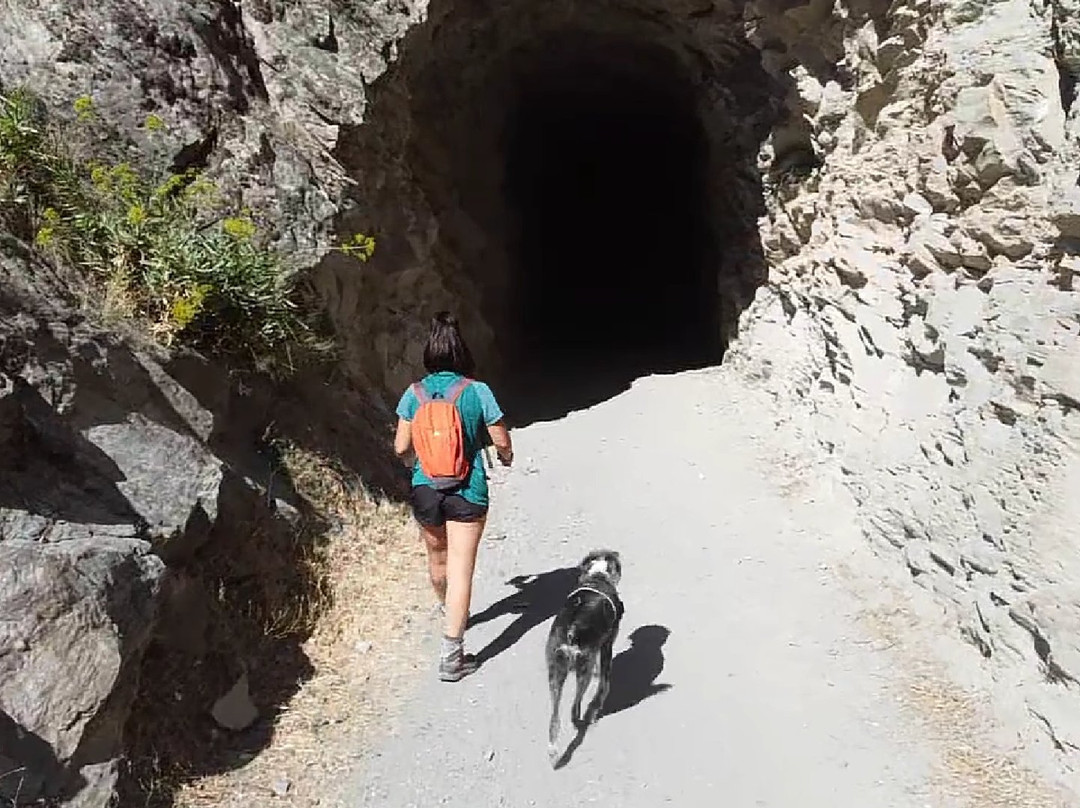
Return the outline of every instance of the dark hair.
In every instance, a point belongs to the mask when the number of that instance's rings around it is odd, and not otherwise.
[[[462,335],[456,318],[447,311],[440,311],[432,318],[430,332],[423,354],[423,363],[429,373],[451,371],[464,375],[471,375],[475,368],[473,357]]]

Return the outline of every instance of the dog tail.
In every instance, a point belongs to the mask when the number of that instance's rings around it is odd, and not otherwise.
[[[574,660],[582,653],[577,641],[577,627],[573,624],[567,628],[566,636],[563,642],[557,646],[556,653],[571,661]]]

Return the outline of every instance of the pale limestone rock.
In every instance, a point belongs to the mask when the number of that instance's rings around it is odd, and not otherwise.
[[[934,207],[925,197],[920,194],[912,192],[905,196],[902,201],[902,205],[906,214],[912,218],[922,216],[928,216],[934,212]]]
[[[927,223],[911,233],[907,246],[913,251],[920,249],[924,250],[944,267],[951,269],[961,266],[961,255],[955,244],[934,224]]]
[[[1080,445],[1076,403],[1080,310],[1072,279],[1080,269],[1073,240],[1080,240],[1080,193],[1076,189],[1080,125],[1062,109],[1070,81],[1080,75],[1080,17],[1074,0],[1033,7],[1025,0],[944,4],[942,24],[912,3],[895,3],[875,38],[857,18],[845,34],[846,63],[864,100],[859,112],[839,87],[825,85],[815,124],[831,133],[830,153],[811,190],[820,201],[811,241],[800,254],[819,271],[784,277],[783,287],[795,295],[809,279],[845,274],[860,285],[814,286],[822,329],[804,328],[787,340],[782,330],[757,331],[753,308],[738,353],[745,357],[759,337],[779,357],[790,347],[821,356],[821,381],[808,392],[780,362],[762,383],[819,413],[812,430],[844,468],[870,541],[915,573],[920,584],[954,604],[962,632],[1020,692],[1038,692],[1048,666],[1032,638],[1051,644],[1051,669],[1076,667],[1069,628],[1080,571],[1074,500]],[[1079,709],[1068,697],[1041,702],[1024,738],[1048,734],[1067,740]],[[852,261],[849,240],[874,232],[873,265]],[[876,93],[877,126],[865,122],[869,90]],[[907,272],[867,271],[866,266],[890,267],[890,260]],[[808,49],[809,37],[794,37],[788,47]],[[882,318],[888,299],[903,305]],[[777,207],[799,206],[798,198],[777,202]]]

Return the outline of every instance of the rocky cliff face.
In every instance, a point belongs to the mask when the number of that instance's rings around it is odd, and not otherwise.
[[[633,85],[690,113],[707,148],[693,170],[702,177],[704,301],[727,361],[789,405],[792,440],[815,445],[839,465],[860,504],[866,537],[954,608],[959,628],[999,674],[1003,690],[1064,753],[1080,747],[1074,686],[1080,674],[1080,571],[1074,530],[1080,514],[1070,494],[1079,479],[1080,308],[1073,280],[1080,263],[1079,163],[1080,9],[1066,0],[649,2],[459,4],[454,2],[171,2],[15,3],[0,21],[0,82],[27,82],[61,110],[88,93],[118,129],[108,147],[163,166],[205,165],[256,214],[279,246],[307,262],[342,338],[347,384],[380,398],[372,407],[351,393],[349,408],[376,425],[419,363],[418,346],[430,310],[446,305],[460,312],[482,362],[494,370],[521,356],[519,232],[505,205],[507,130],[527,119],[515,110],[525,91],[556,95],[577,82],[555,74],[568,63],[603,89]],[[238,478],[212,444],[221,422],[192,401],[228,400],[224,387],[190,372],[178,383],[156,362],[74,319],[45,269],[11,258],[4,283],[4,391],[0,406],[4,461],[22,470],[1,482],[0,549],[26,555],[59,604],[83,586],[124,613],[99,609],[92,623],[111,637],[78,715],[114,715],[127,697],[127,674],[142,645],[163,570],[146,550],[197,545],[221,520],[221,481]],[[83,768],[79,738],[54,735],[63,717],[0,692],[11,721],[40,739],[44,765]],[[43,612],[39,623],[14,623],[0,647],[4,669],[30,671],[27,632],[64,633],[63,622]],[[377,256],[365,266],[326,252],[335,237],[356,231],[377,233]],[[348,443],[357,457],[371,447],[344,425],[324,441]],[[166,121],[164,147],[140,128],[150,111]],[[25,598],[26,577],[0,584],[1,598]],[[116,735],[104,749],[93,761],[113,759]]]
[[[1036,717],[1036,724],[1063,752],[1076,750],[1078,580],[1075,499],[1067,494],[1077,480],[1080,383],[1080,301],[1072,283],[1077,262],[1076,193],[1078,167],[1075,12],[1062,3],[895,3],[868,17],[827,15],[842,35],[844,77],[828,77],[792,57],[821,39],[794,11],[763,19],[757,36],[786,45],[769,61],[797,75],[799,115],[822,165],[812,178],[777,188],[761,233],[771,267],[770,282],[751,309],[733,361],[794,406],[792,430],[819,442],[836,459],[860,505],[866,537],[956,609],[957,627],[996,670],[1002,701]]]

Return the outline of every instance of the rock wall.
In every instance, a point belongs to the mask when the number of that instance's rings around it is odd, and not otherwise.
[[[272,424],[275,436],[340,459],[378,487],[397,483],[385,439],[387,411],[378,397],[381,366],[367,346],[348,345],[350,384],[303,376],[282,390],[250,377],[236,380],[199,356],[165,355],[133,334],[109,334],[81,309],[79,279],[38,260],[0,233],[0,799],[29,804],[45,799],[92,807],[114,804],[126,754],[148,722],[169,736],[181,721],[193,724],[199,747],[212,747],[214,706],[248,672],[277,666],[251,694],[264,710],[286,700],[307,669],[298,636],[265,640],[257,635],[258,598],[293,595],[308,547],[308,516],[264,441]],[[343,193],[349,181],[332,154],[340,127],[359,123],[364,111],[363,82],[382,71],[392,43],[416,13],[403,4],[372,5],[340,18],[324,5],[264,3],[241,8],[229,1],[8,4],[0,18],[0,89],[26,83],[46,100],[54,116],[74,118],[72,103],[85,94],[93,99],[96,118],[82,127],[94,150],[152,171],[204,166],[228,197],[254,211],[262,233],[300,265],[316,265],[334,239],[335,219],[350,206]],[[198,772],[206,749],[179,749],[193,739],[147,734],[146,748],[179,748],[177,763]],[[152,132],[144,124],[151,112],[165,121],[165,130]],[[143,805],[146,795],[121,787],[122,799]],[[168,680],[170,699],[160,699],[161,680]],[[327,292],[348,298],[357,287]],[[354,280],[360,265],[345,262]],[[143,726],[130,725],[134,709]]]
[[[864,532],[880,551],[907,566],[914,582],[937,593],[955,608],[958,628],[994,669],[1003,703],[1010,703],[1062,752],[1080,748],[1076,717],[1080,711],[1080,560],[1075,486],[1080,474],[1080,301],[1073,283],[1077,260],[1078,123],[1076,9],[1024,0],[953,3],[905,0],[858,13],[821,3],[763,16],[756,28],[769,65],[797,76],[796,107],[822,166],[807,177],[774,186],[761,232],[771,268],[729,361],[791,406],[793,436],[818,442],[838,463],[861,508]],[[831,52],[821,46],[823,30],[832,34]]]
[[[7,244],[0,259],[0,547],[0,755],[6,776],[0,783],[0,796],[28,801],[82,794],[88,805],[105,805],[115,784],[124,722],[137,685],[140,657],[154,630],[165,565],[151,550],[154,543],[164,550],[208,523],[217,510],[216,489],[222,478],[221,466],[202,446],[183,416],[199,409],[169,403],[169,389],[152,380],[162,369],[73,316],[56,277]]]
[[[136,731],[148,734],[154,748],[180,744],[169,718],[177,713],[207,731],[213,726],[211,708],[247,670],[259,670],[269,656],[293,688],[303,677],[302,635],[260,637],[258,620],[276,590],[285,601],[305,595],[305,559],[317,537],[311,516],[259,438],[273,419],[280,419],[276,434],[312,449],[379,458],[384,452],[371,418],[359,412],[339,439],[319,423],[331,423],[318,396],[259,389],[239,390],[198,357],[168,357],[136,337],[106,333],[81,314],[72,291],[79,282],[40,262],[17,243],[0,236],[0,803],[41,804],[41,800],[92,807],[112,805],[129,755],[132,706],[142,711]],[[333,399],[333,409],[348,419],[358,406],[344,394]],[[264,710],[285,697],[266,686],[255,694]],[[381,477],[377,464],[366,468],[370,480]],[[125,792],[142,805],[146,794]]]
[[[252,209],[263,236],[303,266],[317,265],[339,234],[374,233],[381,241],[376,261],[362,265],[349,258],[332,265],[319,284],[346,344],[346,368],[351,375],[377,390],[389,358],[382,332],[397,334],[412,313],[394,315],[394,287],[431,288],[432,305],[455,303],[467,318],[468,302],[440,293],[441,275],[429,264],[431,245],[417,242],[410,207],[399,199],[377,211],[354,203],[346,192],[357,180],[347,175],[335,155],[340,136],[365,120],[366,84],[382,73],[396,53],[396,42],[421,15],[419,4],[394,0],[360,5],[321,0],[301,4],[270,0],[241,5],[228,0],[105,2],[15,2],[0,17],[0,86],[27,84],[47,101],[55,114],[73,119],[72,101],[88,94],[97,106],[96,147],[151,169],[206,167],[232,201]],[[144,124],[150,113],[162,118],[164,130],[149,131]],[[372,313],[371,299],[390,301]]]

